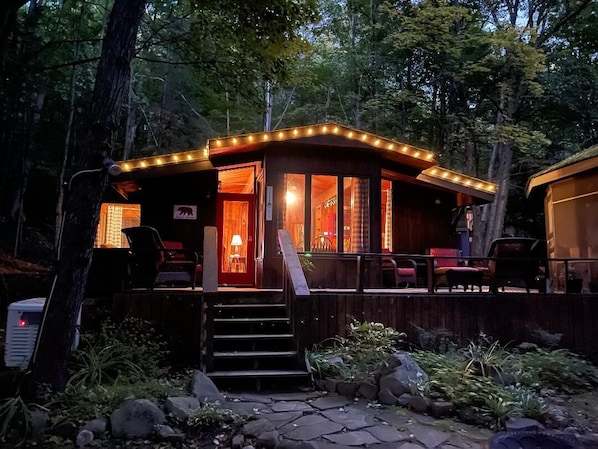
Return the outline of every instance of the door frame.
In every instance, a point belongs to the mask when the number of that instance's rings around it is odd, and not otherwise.
[[[255,194],[227,193],[220,192],[217,196],[217,218],[216,222],[218,233],[218,284],[232,286],[255,286],[255,221],[256,217],[255,204]],[[223,248],[230,246],[223,243],[223,221],[224,203],[227,201],[239,201],[248,203],[247,230],[247,242],[244,243],[247,248],[245,264],[245,271],[241,272],[236,272],[224,271],[223,260]]]

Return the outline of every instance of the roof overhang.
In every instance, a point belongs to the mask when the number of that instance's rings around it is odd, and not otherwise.
[[[116,181],[126,187],[127,183],[144,178],[215,169],[217,159],[225,160],[234,155],[261,151],[267,147],[276,150],[278,145],[286,143],[295,147],[312,147],[324,150],[348,149],[379,154],[383,159],[390,162],[386,165],[400,164],[413,174],[413,179],[451,191],[462,193],[484,201],[493,201],[497,188],[496,184],[445,169],[437,165],[433,152],[349,127],[332,123],[325,123],[271,131],[209,139],[204,148],[184,152],[140,158],[118,162],[123,171]],[[135,187],[128,186],[127,190]]]
[[[493,201],[497,190],[497,185],[493,183],[469,176],[437,166],[421,171],[417,178],[419,180],[431,184],[435,186],[465,194],[489,202]]]
[[[377,135],[334,123],[326,123],[315,125],[303,126],[272,131],[209,139],[207,147],[209,151],[210,159],[226,155],[253,151],[280,143],[289,143],[295,145],[313,146],[335,148],[348,148],[359,150],[371,151],[380,154],[383,158],[423,169],[436,165],[435,154],[427,150],[386,138]]]
[[[585,159],[579,162],[557,168],[556,169],[543,172],[531,178],[528,183],[526,190],[526,195],[529,197],[534,190],[552,183],[571,177],[583,172],[598,168],[598,157],[593,157],[591,158]]]

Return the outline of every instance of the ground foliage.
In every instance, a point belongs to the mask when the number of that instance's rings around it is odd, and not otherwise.
[[[449,344],[450,337],[445,331],[429,332],[429,335],[442,337],[425,339],[432,347],[411,351],[412,356],[429,376],[429,381],[411,385],[411,393],[437,399],[449,400],[459,408],[468,408],[481,417],[481,422],[494,429],[503,429],[507,418],[521,416],[543,420],[548,408],[543,392],[548,390],[563,394],[577,394],[589,391],[598,385],[598,368],[576,354],[563,349],[541,348],[534,345],[525,345],[526,350],[504,346],[483,333],[462,347],[455,343]],[[348,337],[326,340],[307,354],[313,370],[322,379],[331,377],[351,381],[366,381],[374,378],[378,369],[384,366],[384,359],[394,350],[398,349],[398,332],[379,323],[361,323],[354,321],[348,330]],[[432,348],[442,348],[440,352]]]

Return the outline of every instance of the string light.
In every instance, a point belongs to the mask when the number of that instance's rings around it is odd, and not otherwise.
[[[496,185],[490,182],[484,181],[468,176],[436,167],[423,170],[422,174],[442,179],[455,184],[460,184],[468,187],[472,187],[478,190],[483,191],[492,192],[496,191]]]

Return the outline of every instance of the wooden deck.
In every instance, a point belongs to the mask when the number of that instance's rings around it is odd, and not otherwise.
[[[359,293],[354,290],[311,290],[310,295],[293,298],[290,308],[294,334],[299,350],[309,348],[327,338],[338,335],[346,336],[347,326],[354,320],[379,322],[406,333],[408,342],[418,346],[417,329],[432,330],[445,329],[462,342],[475,338],[482,332],[505,344],[515,345],[524,341],[533,341],[532,330],[540,329],[553,333],[562,333],[561,346],[593,358],[598,357],[598,294],[547,294],[514,289],[494,294],[487,292],[440,291],[432,294],[421,289],[372,289]],[[153,321],[170,333],[178,344],[178,351],[185,356],[198,359],[212,356],[210,336],[213,324],[209,311],[215,305],[238,301],[259,301],[263,293],[274,299],[273,304],[285,304],[282,290],[261,290],[253,288],[230,288],[220,288],[218,292],[204,294],[202,290],[180,289],[133,290],[114,295],[114,314],[117,319],[132,316]]]

